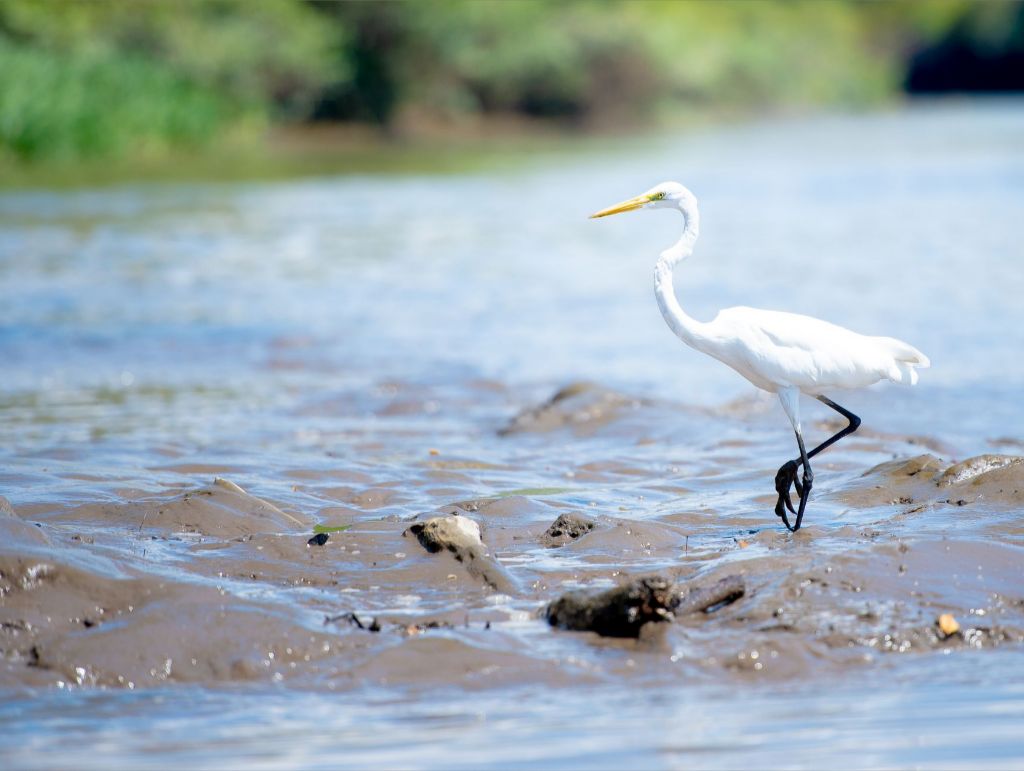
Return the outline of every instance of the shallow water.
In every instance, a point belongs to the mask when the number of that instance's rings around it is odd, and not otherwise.
[[[440,176],[353,176],[271,184],[163,186],[0,194],[0,460],[0,490],[25,522],[5,522],[3,618],[3,751],[20,766],[145,764],[369,766],[808,766],[1019,766],[1024,758],[1022,499],[1015,464],[946,486],[939,475],[954,462],[983,453],[1023,455],[1024,311],[1018,218],[1024,209],[1024,104],[1005,102],[922,107],[883,114],[762,122],[535,160],[516,171]],[[702,240],[676,279],[683,306],[702,319],[731,304],[794,310],[914,343],[933,359],[917,389],[886,388],[835,397],[864,418],[863,430],[818,460],[814,499],[803,532],[788,536],[771,513],[773,472],[794,450],[782,411],[730,371],[682,347],[663,326],[650,292],[653,258],[678,235],[679,218],[656,212],[590,222],[585,215],[667,178],[683,181],[702,199]],[[686,619],[635,643],[549,629],[536,612],[569,587],[599,587],[655,570],[700,583],[737,571],[747,578],[747,597],[705,619]],[[402,533],[413,518],[456,510],[477,520],[512,586],[499,594]],[[573,381],[600,383],[554,411],[550,429],[500,433],[513,417]],[[599,527],[574,543],[551,550],[537,538],[564,511],[586,512]],[[959,618],[964,635],[941,640],[933,623],[945,611]],[[929,453],[925,474],[875,465]],[[315,523],[342,528],[322,548],[305,545]],[[811,432],[835,429],[824,409],[805,404]],[[379,634],[324,617],[380,618]],[[210,482],[223,476],[284,512]]]

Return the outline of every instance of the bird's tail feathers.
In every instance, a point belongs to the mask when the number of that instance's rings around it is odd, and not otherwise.
[[[930,361],[928,357],[920,351],[912,346],[902,341],[888,337],[875,337],[876,340],[887,348],[890,353],[897,361],[902,362],[924,369],[930,367]]]
[[[876,340],[885,347],[892,356],[894,360],[888,375],[889,379],[898,383],[908,383],[913,386],[918,380],[917,368],[924,369],[930,367],[930,361],[928,357],[917,349],[910,345],[894,338],[884,337],[877,337]]]
[[[915,365],[905,362],[896,360],[893,364],[888,373],[888,379],[896,383],[914,385],[916,384],[919,378]]]

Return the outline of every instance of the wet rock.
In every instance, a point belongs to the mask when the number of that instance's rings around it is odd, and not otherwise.
[[[550,548],[564,545],[581,537],[592,531],[598,525],[595,521],[577,513],[573,512],[561,514],[549,527],[541,537],[541,543]]]
[[[582,590],[568,593],[549,605],[546,611],[546,618],[552,626],[574,631],[592,631],[603,636],[637,638],[643,625],[653,622],[664,622],[670,620],[680,598],[679,593],[672,581],[659,576],[654,576],[635,580],[603,592],[595,593]]]
[[[946,613],[939,616],[936,622],[936,626],[944,639],[960,632],[961,628],[960,624],[952,614]]]
[[[641,401],[587,382],[577,382],[564,387],[541,405],[524,410],[512,419],[509,424],[497,432],[502,436],[525,432],[545,432],[565,427],[587,428],[592,429],[609,423],[624,411],[639,406]]]
[[[710,586],[688,590],[661,576],[650,576],[633,580],[615,588],[599,592],[581,590],[568,593],[550,604],[546,610],[546,618],[552,626],[573,631],[592,631],[603,636],[626,638],[638,638],[645,623],[665,623],[678,615],[711,610],[734,601],[745,593],[744,583],[739,576],[729,576]]]
[[[434,517],[424,522],[412,525],[407,531],[415,535],[423,547],[432,553],[446,550],[456,554],[484,549],[479,525],[475,520],[461,516]]]
[[[458,562],[462,564],[470,575],[482,581],[495,590],[505,593],[514,592],[515,583],[503,566],[489,554],[482,540],[478,523],[464,516],[435,517],[413,525],[404,532],[403,536],[414,535],[422,546],[430,553],[448,552]]]
[[[330,538],[329,534],[321,532],[316,534],[307,541],[307,545],[312,546],[324,546]]]

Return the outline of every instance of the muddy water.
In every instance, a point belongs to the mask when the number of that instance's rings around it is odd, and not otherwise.
[[[0,512],[0,748],[19,767],[195,764],[442,767],[523,766],[1021,765],[1024,709],[1024,424],[1020,402],[1024,317],[1018,227],[1024,196],[1024,107],[1005,103],[735,127],[535,161],[490,175],[351,177],[268,185],[144,187],[70,193],[14,192],[0,196],[1,493],[11,505]],[[868,333],[899,335],[925,350],[935,363],[918,388],[834,396],[864,418],[864,428],[818,460],[813,504],[802,532],[787,534],[771,514],[774,469],[794,452],[781,410],[727,371],[680,346],[664,328],[649,292],[652,257],[676,236],[677,220],[649,213],[594,223],[585,214],[666,178],[682,179],[702,197],[704,237],[677,282],[684,305],[705,319],[719,306],[741,303],[815,313]],[[540,611],[568,589],[602,589],[653,572],[696,587],[738,573],[748,588],[743,599],[716,611],[645,627],[638,641],[551,630]],[[425,550],[409,527],[452,513],[478,523],[483,544],[477,563]],[[545,535],[560,514],[581,514],[595,525],[576,539]],[[839,424],[808,403],[809,430],[823,436]],[[960,628],[949,635],[937,621],[947,613]]]

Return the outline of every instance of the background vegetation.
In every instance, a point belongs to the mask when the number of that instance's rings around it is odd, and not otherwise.
[[[781,108],[802,105],[858,105],[888,98],[906,87],[919,90],[1017,88],[1024,68],[1011,66],[1024,54],[1024,5],[1019,3],[919,2],[627,2],[623,0],[434,0],[331,3],[314,0],[148,0],[6,0],[0,4],[0,157],[14,163],[119,156],[152,156],[236,136],[259,136],[267,126],[339,122],[368,125],[389,136],[454,131],[496,119],[564,123],[587,127],[638,124],[697,110]]]

